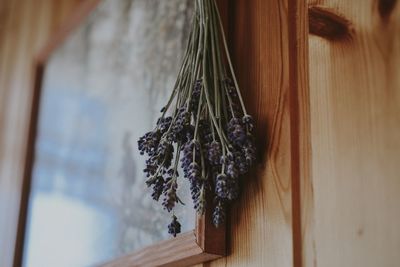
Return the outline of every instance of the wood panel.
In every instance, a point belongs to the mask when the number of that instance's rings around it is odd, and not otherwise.
[[[0,0],[0,48],[0,170],[0,266],[8,267],[12,265],[21,194],[21,187],[26,148],[28,125],[32,93],[31,85],[33,66],[33,58],[52,32],[58,27],[60,23],[71,11],[80,0],[62,0],[58,1],[46,0]]]
[[[305,1],[289,1],[297,6],[289,12],[288,1],[258,0],[247,1],[243,0],[229,1],[229,38],[231,42],[231,50],[241,88],[250,111],[255,117],[257,124],[257,136],[259,152],[259,161],[255,171],[246,178],[241,199],[232,207],[231,226],[228,236],[230,249],[228,257],[203,265],[212,267],[227,266],[295,266],[294,249],[301,247],[301,234],[296,232],[300,227],[300,212],[293,213],[293,207],[300,207],[299,198],[299,184],[300,172],[298,153],[293,157],[291,153],[295,150],[300,152],[300,144],[296,134],[292,137],[291,128],[292,124],[296,125],[295,130],[303,125],[290,117],[307,116],[307,112],[301,113],[297,108],[291,109],[291,101],[297,102],[302,93],[297,88],[304,85],[304,90],[308,89],[307,80],[302,80],[307,73],[306,37]],[[289,39],[289,29],[301,22],[301,27],[293,29],[297,35]],[[296,72],[291,83],[290,63],[297,65],[292,69]],[[304,66],[301,73],[297,73],[297,66]],[[297,195],[293,200],[293,185]],[[299,58],[299,61],[292,62],[293,57]],[[293,53],[289,53],[289,48],[294,49]],[[294,42],[293,48],[288,44]],[[299,167],[293,170],[292,165]],[[303,35],[299,40],[296,36]]]
[[[259,161],[255,171],[246,178],[240,201],[232,209],[230,234],[231,240],[230,256],[226,258],[224,264],[228,266],[293,266],[292,243],[291,154],[290,144],[289,89],[288,18],[288,12],[287,1],[256,0],[252,1],[238,0],[231,4],[230,31],[231,48],[241,88],[250,113],[254,115],[257,126],[258,153]],[[210,266],[221,266],[217,263]]]
[[[381,266],[390,267],[399,266],[400,234],[398,227],[400,219],[400,176],[399,172],[400,144],[400,3],[393,1],[360,0],[354,1],[336,0],[310,1],[310,30],[313,34],[309,40],[310,96],[312,151],[312,169],[313,205],[307,208],[315,223],[308,223],[306,234],[313,237],[304,248],[304,266]]]

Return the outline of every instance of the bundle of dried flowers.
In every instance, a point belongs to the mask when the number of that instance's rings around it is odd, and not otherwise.
[[[154,129],[143,136],[138,142],[140,153],[147,156],[145,172],[147,176],[146,184],[152,188],[152,198],[157,201],[162,197],[162,206],[171,213],[177,203],[183,204],[177,195],[178,179],[181,179],[178,173],[179,162],[183,171],[183,176],[190,184],[190,188],[195,210],[199,214],[203,214],[207,205],[213,205],[213,224],[217,227],[224,223],[226,205],[236,199],[239,194],[239,178],[248,172],[255,159],[255,147],[252,133],[253,127],[252,117],[247,113],[240,92],[229,55],[220,17],[215,0],[196,0],[194,17],[187,47],[177,80],[169,100],[165,107],[161,111],[161,116],[158,120]],[[175,236],[180,232],[181,225],[173,213],[171,223],[168,227],[169,233]],[[211,193],[214,199],[213,203],[207,203],[205,197]]]

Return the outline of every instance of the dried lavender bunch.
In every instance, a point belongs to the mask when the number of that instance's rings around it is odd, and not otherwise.
[[[192,23],[187,47],[179,73],[169,101],[161,110],[161,115],[156,124],[155,128],[139,139],[138,144],[140,153],[147,156],[145,171],[147,178],[146,183],[152,190],[152,198],[157,201],[162,197],[162,206],[169,212],[173,212],[176,205],[181,202],[177,194],[179,174],[178,172],[179,164],[183,171],[183,177],[189,184],[194,207],[198,214],[203,214],[208,204],[213,210],[213,223],[217,227],[223,224],[226,217],[225,210],[227,205],[238,198],[240,189],[240,178],[247,173],[255,160],[256,152],[252,131],[254,126],[252,117],[248,114],[242,99],[230,58],[219,12],[215,0],[195,0],[195,12]],[[181,226],[174,213],[172,221],[168,228],[169,233],[175,236],[180,232]],[[209,198],[214,199],[213,203],[206,203]]]

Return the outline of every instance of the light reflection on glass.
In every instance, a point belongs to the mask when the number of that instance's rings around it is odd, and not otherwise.
[[[158,204],[152,200],[144,182],[145,178],[142,172],[144,160],[137,151],[136,140],[145,132],[151,129],[159,114],[159,108],[165,103],[173,85],[185,45],[192,6],[192,0],[118,0],[104,0],[87,20],[49,60],[44,77],[33,173],[24,257],[24,267],[71,267],[92,266],[168,238],[166,227],[171,218]],[[194,217],[188,188],[182,185],[179,194],[187,205],[176,212],[184,227],[183,232],[194,229]]]

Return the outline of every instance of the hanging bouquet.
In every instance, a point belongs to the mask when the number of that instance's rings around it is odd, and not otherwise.
[[[217,227],[224,223],[226,205],[236,199],[239,194],[239,178],[247,172],[255,160],[255,147],[252,133],[253,127],[252,117],[247,113],[240,92],[231,62],[218,8],[214,0],[195,0],[195,12],[191,27],[188,44],[186,50],[176,83],[168,102],[161,110],[161,116],[158,120],[154,129],[139,139],[138,144],[140,153],[147,156],[145,172],[147,177],[146,184],[152,188],[152,198],[158,202],[162,197],[162,205],[168,212],[172,212],[172,222],[168,227],[169,233],[175,236],[179,233],[181,226],[173,212],[175,205],[182,202],[177,194],[178,179],[186,179],[189,183],[194,206],[198,214],[203,214],[207,205],[213,206],[213,224]],[[212,203],[206,203],[206,197],[210,193],[213,197]],[[178,173],[179,164],[183,171],[183,178]]]

